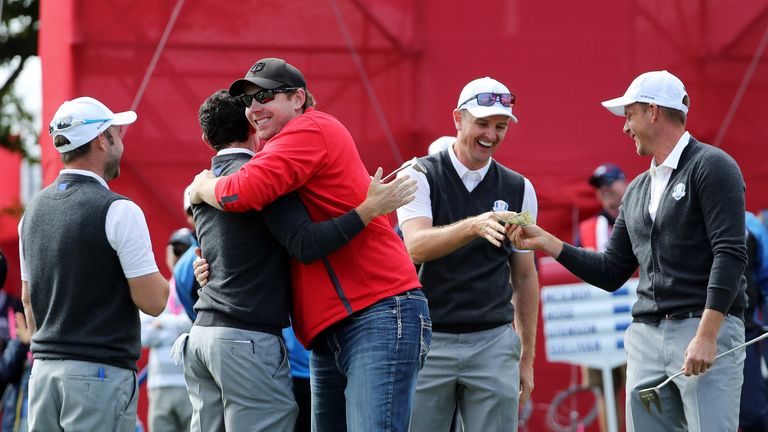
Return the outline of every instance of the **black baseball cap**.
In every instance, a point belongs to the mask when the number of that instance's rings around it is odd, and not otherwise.
[[[238,96],[244,93],[245,83],[251,83],[265,89],[274,89],[282,87],[287,87],[306,88],[306,82],[304,76],[298,69],[279,58],[265,58],[258,61],[250,68],[245,77],[237,80],[232,83],[229,88],[229,92],[231,96]]]
[[[621,169],[617,165],[610,163],[606,163],[597,167],[588,181],[593,187],[598,188],[611,185],[615,180],[625,180],[625,175]]]

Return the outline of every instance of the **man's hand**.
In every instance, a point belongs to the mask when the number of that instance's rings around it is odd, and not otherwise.
[[[201,204],[204,200],[204,191],[209,181],[216,178],[213,173],[209,170],[204,170],[195,176],[193,181],[190,186],[190,204]]]
[[[685,359],[683,367],[681,369],[686,376],[697,375],[703,373],[712,366],[717,348],[716,338],[701,337],[697,335],[690,342],[685,352]]]
[[[381,183],[381,178],[383,171],[380,166],[376,172],[370,183],[365,201],[356,208],[357,213],[366,225],[376,217],[387,214],[412,201],[415,197],[414,195],[417,189],[416,181],[407,176],[403,176],[385,184]]]
[[[195,253],[197,256],[193,263],[195,277],[200,287],[204,287],[207,283],[209,274],[209,266],[206,260],[202,257],[200,248],[195,248]]]
[[[507,225],[505,233],[516,249],[521,250],[540,250],[557,259],[563,247],[563,242],[535,224],[522,227],[518,225]]]
[[[684,363],[681,369],[686,376],[697,375],[703,373],[712,366],[717,349],[717,336],[725,318],[724,314],[713,309],[705,309],[698,326],[696,334],[689,344],[685,352],[685,358]]]
[[[29,345],[31,340],[31,333],[28,327],[24,313],[19,312],[15,312],[15,322],[16,336],[20,342],[26,345]]]
[[[520,382],[519,403],[519,407],[523,407],[530,397],[534,387],[534,379],[533,362],[521,361],[519,364]]]
[[[484,238],[485,239],[496,247],[500,247],[504,240],[505,230],[505,226],[499,219],[499,214],[502,217],[506,217],[510,215],[514,215],[514,212],[488,212],[475,216],[471,221],[472,229],[476,237]]]

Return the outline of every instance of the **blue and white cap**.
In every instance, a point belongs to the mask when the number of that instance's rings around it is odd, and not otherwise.
[[[90,97],[80,97],[70,101],[66,101],[59,107],[50,123],[49,130],[51,137],[62,135],[71,142],[66,145],[56,147],[60,153],[65,153],[75,149],[89,142],[102,133],[112,125],[126,125],[134,123],[138,116],[132,111],[114,113],[100,101]]]

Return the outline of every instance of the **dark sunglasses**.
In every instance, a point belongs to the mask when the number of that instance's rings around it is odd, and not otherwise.
[[[515,105],[516,99],[515,95],[509,93],[505,93],[499,94],[500,93],[483,92],[485,93],[480,93],[473,96],[460,104],[459,107],[460,107],[473,100],[473,99],[477,99],[477,104],[480,106],[491,106],[498,100],[500,104],[506,107],[511,107]]]
[[[49,134],[60,131],[66,130],[75,126],[83,124],[101,123],[102,122],[110,121],[112,119],[97,119],[75,120],[70,116],[66,116],[58,119],[54,119],[49,126]]]
[[[287,93],[299,89],[296,87],[282,87],[284,88],[270,89],[263,89],[253,94],[243,94],[239,96],[240,101],[246,108],[251,106],[254,99],[260,103],[263,104],[267,103],[275,99],[276,95],[280,93]]]

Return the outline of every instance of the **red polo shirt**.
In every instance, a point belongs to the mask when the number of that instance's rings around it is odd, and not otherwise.
[[[216,199],[226,211],[259,210],[284,194],[296,190],[307,208],[313,221],[320,221],[339,216],[356,207],[365,199],[370,181],[370,177],[361,160],[351,135],[337,119],[323,112],[308,108],[305,113],[289,121],[280,132],[267,142],[263,149],[237,173],[220,179],[216,187]],[[305,265],[294,259],[292,265],[294,329],[299,340],[306,346],[324,329],[355,312],[371,305],[382,299],[420,286],[411,261],[402,242],[384,215],[374,220],[345,246],[323,260]]]

